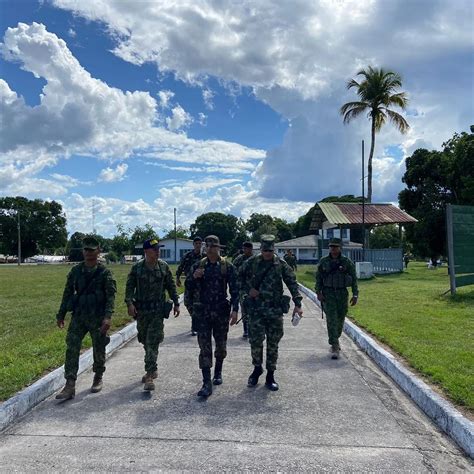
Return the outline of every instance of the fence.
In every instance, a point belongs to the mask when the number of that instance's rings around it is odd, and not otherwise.
[[[343,247],[342,253],[354,262],[360,262],[364,261],[373,263],[373,273],[395,273],[403,271],[403,249],[365,249],[364,252],[361,248],[353,249],[344,249]],[[323,249],[323,256],[328,255],[329,251],[328,249]]]

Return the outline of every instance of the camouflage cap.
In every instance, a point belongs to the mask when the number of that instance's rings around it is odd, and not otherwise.
[[[247,242],[243,242],[242,247],[244,248],[248,248],[253,249],[253,245],[252,242],[246,241]]]
[[[159,240],[156,238],[151,238],[153,239],[148,239],[144,241],[143,245],[143,249],[159,249],[160,247],[164,247],[164,245],[163,244],[159,244]]]
[[[333,246],[336,247],[342,247],[342,240],[339,238],[331,238],[329,241],[329,247]]]
[[[199,236],[195,236],[193,240],[193,242],[202,242],[202,238]]]
[[[89,237],[84,237],[82,241],[82,248],[85,250],[97,250],[100,246],[100,244],[98,240],[94,237],[88,236]]]
[[[208,235],[204,240],[207,247],[218,247],[222,248],[226,246],[221,245],[220,242],[219,237],[215,235]]]
[[[269,234],[265,234],[261,236],[261,250],[274,250],[274,246],[276,238],[274,235]]]

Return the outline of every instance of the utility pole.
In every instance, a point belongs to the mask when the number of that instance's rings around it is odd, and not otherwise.
[[[20,216],[20,212],[21,211],[17,210],[17,220],[18,240],[18,266],[22,265],[21,264],[21,235]]]
[[[176,215],[176,208],[174,208],[174,258],[176,264],[177,262],[177,234]]]
[[[365,228],[365,168],[364,159],[365,161],[364,152],[364,140],[362,140],[362,222],[363,238],[362,257],[362,261],[365,261],[366,233]]]

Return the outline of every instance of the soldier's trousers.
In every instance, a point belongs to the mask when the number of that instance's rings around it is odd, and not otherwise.
[[[95,374],[100,376],[105,372],[106,348],[104,341],[104,337],[100,332],[100,328],[103,318],[97,318],[89,320],[74,316],[71,320],[66,337],[66,344],[67,346],[65,360],[65,378],[76,380],[79,364],[80,351],[82,346],[82,342],[87,333],[91,335],[93,350],[93,370]]]
[[[334,289],[325,287],[323,290],[323,294],[324,298],[323,307],[326,317],[328,336],[328,341],[330,345],[337,345],[343,330],[344,320],[348,311],[348,292],[346,288]]]
[[[198,326],[198,341],[200,349],[199,360],[199,365],[200,369],[211,368],[213,364],[212,358],[213,354],[212,345],[212,337],[214,338],[215,344],[215,349],[214,354],[215,358],[221,360],[225,359],[227,352],[226,346],[229,327],[229,314],[218,311],[206,311],[202,318],[200,318]]]
[[[283,314],[266,308],[264,309],[256,309],[249,313],[249,339],[251,347],[252,362],[254,366],[261,366],[263,363],[263,343],[266,337],[266,369],[272,371],[276,370],[276,366],[278,357],[278,348],[279,342],[283,336],[284,332],[283,327]]]
[[[144,360],[146,372],[153,372],[157,370],[157,361],[159,348],[159,344],[164,340],[164,320],[163,315],[155,312],[139,312],[137,320],[138,341],[143,344],[145,352]]]

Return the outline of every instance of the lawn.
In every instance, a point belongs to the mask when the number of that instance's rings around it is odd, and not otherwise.
[[[0,266],[0,400],[5,400],[24,387],[29,385],[47,372],[56,368],[64,363],[65,343],[66,330],[59,330],[56,325],[55,316],[59,307],[67,274],[71,267],[60,265],[49,265],[29,266]],[[127,265],[110,265],[117,282],[116,306],[111,333],[130,322],[124,302],[125,285],[127,274],[131,267]],[[91,347],[90,339],[88,335],[84,342],[84,347]],[[71,320],[69,314],[65,321]],[[172,268],[173,274],[176,268]]]
[[[472,286],[459,289],[456,296],[442,295],[449,287],[447,267],[430,270],[422,262],[411,262],[407,271],[400,274],[378,276],[370,280],[359,282],[360,293],[358,305],[349,309],[350,317],[359,325],[403,357],[408,364],[425,376],[455,403],[464,407],[470,412],[474,413],[474,290]],[[315,266],[300,266],[297,280],[314,290]]]

